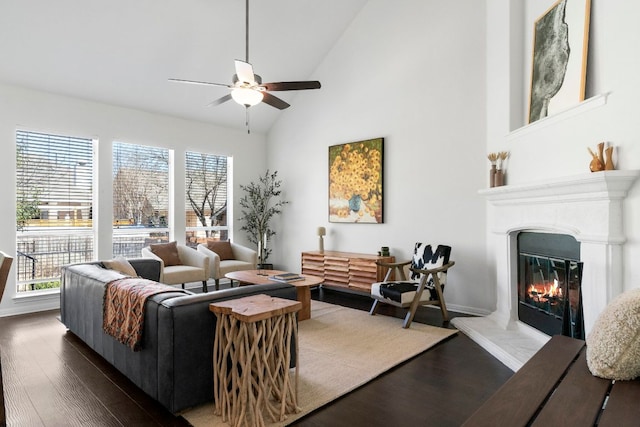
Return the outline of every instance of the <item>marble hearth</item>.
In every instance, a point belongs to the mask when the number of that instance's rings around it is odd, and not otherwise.
[[[514,371],[520,368],[550,337],[518,320],[517,299],[517,234],[523,231],[569,234],[580,243],[581,260],[584,264],[582,286],[585,329],[587,335],[598,315],[612,298],[622,292],[622,246],[626,239],[623,228],[622,213],[623,201],[640,171],[606,171],[560,178],[528,184],[512,185],[479,191],[489,202],[488,214],[489,234],[488,250],[495,266],[496,294],[496,310],[486,317],[452,319],[453,324]]]

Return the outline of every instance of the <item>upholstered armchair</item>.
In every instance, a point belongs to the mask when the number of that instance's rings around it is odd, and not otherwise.
[[[201,281],[203,286],[203,292],[208,292],[207,283],[210,275],[209,268],[209,260],[206,255],[184,245],[179,245],[175,242],[168,243],[154,244],[142,249],[142,257],[147,258],[152,258],[161,261],[161,267],[160,282],[169,285],[181,284],[184,290],[185,283]]]
[[[225,241],[215,241],[211,240],[204,244],[198,244],[197,251],[207,256],[209,260],[209,267],[210,277],[215,280],[215,289],[219,290],[219,280],[225,277],[226,274],[233,271],[254,270],[257,268],[257,251],[237,244]]]

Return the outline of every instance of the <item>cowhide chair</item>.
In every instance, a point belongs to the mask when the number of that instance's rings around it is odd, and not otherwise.
[[[388,268],[384,281],[372,284],[371,295],[374,301],[370,311],[371,315],[375,315],[380,302],[390,304],[395,306],[409,309],[404,319],[403,328],[409,327],[419,306],[428,305],[435,305],[440,307],[444,323],[449,320],[443,293],[448,269],[454,265],[454,261],[450,261],[451,246],[439,245],[433,251],[433,246],[428,244],[416,243],[413,256],[410,261],[395,263],[378,262],[379,265]],[[406,279],[405,266],[409,266],[410,280]],[[398,280],[394,281],[388,280],[395,275]]]

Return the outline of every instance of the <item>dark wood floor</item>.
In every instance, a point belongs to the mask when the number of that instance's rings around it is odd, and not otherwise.
[[[57,319],[57,310],[20,316],[0,318],[0,352],[6,409],[7,426],[189,426],[186,421],[169,413],[142,392],[72,334],[68,333]],[[296,426],[413,426],[417,425],[458,426],[503,383],[512,375],[511,371],[462,334],[457,334],[351,393],[295,422]],[[371,300],[367,297],[326,290],[314,290],[313,298],[368,311]],[[422,308],[414,321],[442,326],[439,310]],[[384,305],[379,314],[402,317],[403,311]]]

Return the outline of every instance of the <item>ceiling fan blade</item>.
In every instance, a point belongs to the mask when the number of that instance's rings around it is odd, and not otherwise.
[[[228,84],[215,83],[209,82],[197,81],[180,79],[170,78],[169,81],[173,82],[184,83],[202,85],[214,86],[231,88],[232,86]]]
[[[279,109],[282,110],[287,108],[291,105],[279,98],[270,94],[267,92],[263,92],[263,102],[269,105]]]
[[[236,74],[239,80],[239,81],[247,83],[252,85],[255,84],[255,79],[252,65],[247,62],[239,60],[235,60]]]
[[[267,91],[283,91],[298,90],[317,89],[321,89],[321,83],[318,81],[294,81],[292,82],[278,82],[266,83],[262,85]]]
[[[232,99],[232,98],[231,94],[228,94],[224,96],[215,100],[208,104],[207,103],[207,107],[210,107],[219,105]]]

